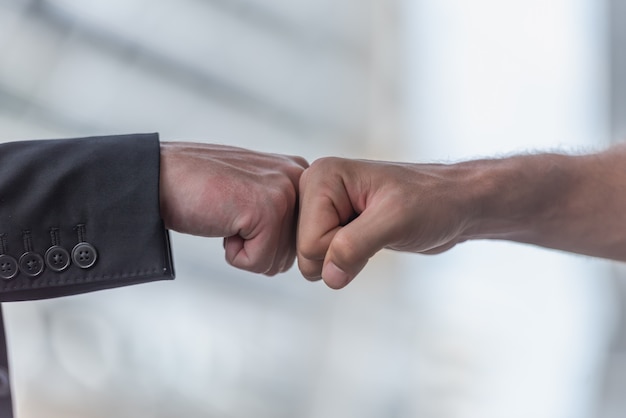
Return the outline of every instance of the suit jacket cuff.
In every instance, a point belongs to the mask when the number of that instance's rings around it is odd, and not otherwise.
[[[159,174],[160,150],[158,134],[147,134],[54,140],[14,142],[0,145],[0,301],[48,298],[158,280],[174,278],[168,231],[164,228],[159,209]]]

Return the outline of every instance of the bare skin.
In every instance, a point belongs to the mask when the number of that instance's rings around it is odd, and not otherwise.
[[[311,280],[323,279],[328,286],[337,289],[344,287],[361,271],[372,256],[383,248],[417,253],[434,254],[445,251],[464,241],[478,239],[499,239],[527,243],[586,255],[626,261],[626,145],[621,144],[596,154],[573,156],[554,154],[539,154],[492,160],[479,160],[447,165],[412,164],[327,158],[316,161],[303,174],[300,181],[300,214],[297,243],[299,268],[304,276]]]
[[[166,228],[188,234],[210,237],[224,237],[225,258],[233,266],[250,271],[272,275],[288,270],[295,260],[295,240],[298,188],[300,175],[308,165],[303,158],[256,152],[228,146],[178,142],[168,143],[162,142],[161,147],[160,195],[161,212]]]

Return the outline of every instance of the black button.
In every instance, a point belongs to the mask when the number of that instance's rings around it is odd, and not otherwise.
[[[56,272],[60,272],[66,269],[70,264],[70,256],[67,250],[59,246],[51,246],[46,252],[45,257],[46,265],[52,270]]]
[[[4,255],[0,255],[0,278],[7,280],[13,279],[19,273],[18,264],[16,260],[12,257],[8,255],[2,254]]]
[[[32,252],[26,252],[20,257],[19,262],[19,267],[22,272],[27,275],[31,277],[35,277],[39,275],[43,272],[44,268],[44,263],[43,258],[39,254]]]
[[[79,267],[83,269],[87,269],[93,266],[97,259],[97,252],[95,248],[90,244],[85,242],[81,242],[74,247],[72,251],[72,261]]]

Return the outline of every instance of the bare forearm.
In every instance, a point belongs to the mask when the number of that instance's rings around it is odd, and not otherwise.
[[[569,156],[553,154],[545,154],[522,156],[499,160],[464,163],[466,169],[473,174],[467,177],[474,182],[472,186],[475,211],[478,215],[470,222],[463,239],[503,239],[533,244],[578,253],[626,261],[626,147],[621,144],[601,153],[582,156]]]
[[[553,154],[537,154],[490,160],[479,160],[447,165],[375,162],[329,158],[315,161],[300,180],[300,215],[298,233],[298,255],[299,267],[304,276],[313,280],[322,277],[331,288],[341,288],[350,282],[366,264],[369,258],[382,248],[426,254],[436,254],[449,250],[460,242],[476,239],[500,239],[521,242],[583,254],[626,261],[626,144],[595,154],[572,156]]]

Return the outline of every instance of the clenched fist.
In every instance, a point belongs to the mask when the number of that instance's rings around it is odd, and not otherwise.
[[[308,165],[303,158],[256,152],[234,147],[193,143],[161,143],[160,199],[161,213],[166,227],[179,232],[208,237],[224,237],[224,245],[227,261],[233,266],[250,271],[272,275],[288,270],[295,260],[295,246],[298,187],[301,174]]]
[[[462,239],[466,208],[460,207],[464,193],[463,182],[459,181],[459,172],[450,166],[436,165],[423,165],[342,159],[338,158],[326,158],[315,161],[300,179],[300,214],[297,243],[299,268],[305,277],[312,280],[322,278],[330,288],[343,288],[363,269],[370,257],[383,248],[424,253],[437,253],[449,249]]]

